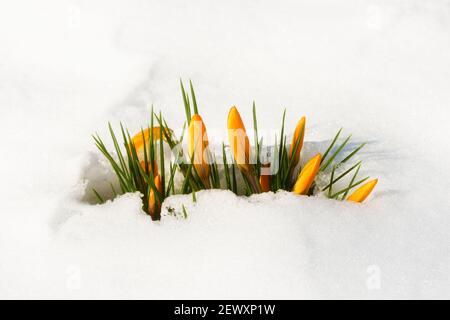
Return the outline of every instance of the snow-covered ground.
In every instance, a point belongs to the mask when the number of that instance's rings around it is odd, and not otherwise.
[[[0,298],[450,298],[450,175],[447,164],[450,154],[448,122],[450,111],[450,2],[445,0],[427,1],[221,1],[94,1],[70,0],[16,1],[0,3],[0,133],[3,138],[0,171]],[[123,121],[132,131],[146,125],[150,103],[163,111],[170,125],[178,129],[184,120],[178,78],[193,79],[203,117],[214,142],[220,143],[229,107],[236,104],[251,128],[251,102],[257,100],[260,129],[278,129],[283,108],[288,109],[287,126],[291,132],[300,116],[307,115],[306,151],[325,145],[341,125],[358,141],[370,141],[359,157],[364,163],[364,172],[381,179],[375,193],[362,206],[316,198],[298,197],[286,192],[242,198],[225,191],[199,192],[196,205],[188,195],[167,199],[165,207],[186,205],[190,217],[186,220],[165,217],[160,223],[152,223],[140,210],[139,195],[129,194],[101,206],[88,204],[85,194],[86,184],[102,170],[91,136],[96,130],[105,137],[107,121]]]

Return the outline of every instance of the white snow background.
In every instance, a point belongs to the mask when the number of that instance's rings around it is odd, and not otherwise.
[[[445,0],[427,1],[155,1],[9,0],[0,3],[0,132],[2,136],[0,166],[0,298],[439,298],[450,298],[450,223],[449,125],[450,89],[450,2]],[[237,104],[249,130],[251,126],[251,102],[257,101],[260,128],[278,129],[283,108],[288,109],[287,128],[291,132],[300,116],[307,115],[306,142],[325,146],[341,126],[358,141],[370,141],[358,158],[364,161],[363,172],[380,179],[377,189],[363,205],[295,196],[285,192],[242,198],[225,191],[200,192],[195,205],[187,195],[168,199],[166,205],[186,205],[190,215],[186,221],[168,217],[155,224],[141,212],[139,195],[127,195],[101,206],[84,202],[87,181],[102,170],[91,136],[96,130],[106,138],[108,121],[125,123],[133,132],[146,125],[150,103],[162,110],[169,123],[178,128],[184,120],[178,78],[194,80],[201,112],[208,130],[224,130],[229,107]]]

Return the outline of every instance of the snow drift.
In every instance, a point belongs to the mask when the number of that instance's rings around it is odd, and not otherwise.
[[[450,6],[447,1],[351,1],[341,5],[332,1],[315,1],[247,4],[232,1],[218,5],[207,1],[162,3],[154,1],[99,1],[93,2],[48,0],[38,4],[3,1],[0,12],[0,113],[4,150],[1,161],[0,212],[0,297],[5,298],[432,298],[449,298],[449,247],[450,177],[444,161],[450,154],[447,138],[450,70]],[[247,124],[251,124],[251,101],[256,100],[261,128],[277,129],[283,106],[288,110],[287,129],[291,131],[299,117],[306,114],[309,121],[305,138],[312,148],[330,138],[340,126],[368,145],[359,156],[367,172],[381,179],[376,191],[365,205],[334,202],[327,199],[300,197],[284,192],[242,198],[225,191],[200,192],[196,203],[187,195],[168,199],[163,207],[177,211],[183,203],[189,214],[187,220],[166,215],[160,223],[153,223],[142,213],[138,194],[129,194],[102,205],[93,205],[85,199],[90,180],[102,167],[95,164],[97,155],[90,136],[93,132],[106,133],[106,121],[124,121],[133,132],[145,124],[150,103],[161,109],[170,123],[181,126],[183,119],[178,84],[179,77],[193,78],[207,128],[224,129],[228,107],[238,105]],[[221,143],[222,137],[209,135],[213,143]]]

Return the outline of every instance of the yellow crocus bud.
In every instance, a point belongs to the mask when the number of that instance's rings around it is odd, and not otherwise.
[[[301,171],[294,186],[292,191],[296,194],[303,195],[307,194],[320,168],[321,158],[322,158],[321,154],[318,154],[310,160]]]
[[[250,164],[250,145],[246,130],[240,115],[236,107],[234,106],[229,110],[228,121],[228,134],[230,146],[236,163],[241,170],[248,174],[251,172],[252,168]]]
[[[294,162],[294,166],[297,165],[300,159],[300,153],[303,146],[304,137],[305,133],[306,118],[302,117],[297,124],[292,140],[292,142],[290,146],[289,155],[289,159],[291,159],[294,155]],[[295,155],[293,153],[296,143],[300,138],[300,141],[296,150]]]
[[[152,172],[153,174],[153,176],[157,176],[159,174],[158,171],[158,166],[156,161],[153,162],[153,167],[154,171],[152,170],[152,166],[149,162],[148,165],[148,172]],[[139,162],[141,167],[144,171],[146,170],[145,165],[145,160],[143,160]]]
[[[263,174],[263,171],[268,171],[263,169],[267,169],[270,167],[270,164],[265,164],[261,166],[263,170],[260,171],[262,171],[260,176],[259,181],[261,188],[261,192],[269,192],[270,190],[270,175]]]
[[[269,192],[270,190],[270,186],[269,181],[270,177],[267,175],[261,175],[259,180],[262,192]]]
[[[347,200],[360,203],[364,201],[370,194],[378,183],[378,179],[373,179],[375,180],[370,181],[359,188],[349,196]]]
[[[161,208],[161,204],[157,200],[153,189],[150,190],[148,208],[149,213],[153,220],[158,220]],[[161,179],[159,175],[157,175],[154,179],[154,183],[158,192],[162,193],[162,184]]]
[[[210,168],[208,162],[208,154],[207,148],[209,144],[205,125],[200,115],[196,114],[191,118],[189,129],[189,135],[188,148],[189,154],[193,162],[194,167],[197,173],[202,181],[206,187],[209,187],[209,182]]]
[[[143,147],[144,141],[146,142],[144,143],[148,143],[150,136],[150,131],[148,128],[141,131],[139,132],[133,136],[132,141],[137,151]],[[162,137],[165,142],[166,138],[164,132],[160,132],[162,131],[161,127],[153,127],[153,140],[156,141],[160,139],[162,133]],[[166,130],[166,132],[169,136],[170,138],[171,132],[170,130]]]
[[[147,148],[147,152],[149,152],[148,147],[149,149],[150,130],[152,130],[148,128],[139,132],[133,136],[131,142],[136,150],[137,155],[139,160],[142,161],[145,159],[144,152],[144,143]],[[153,127],[153,131],[152,133],[153,137],[153,141],[159,141],[162,133],[163,141],[166,141],[166,137],[161,127]],[[165,129],[167,135],[171,136],[172,132],[170,129]],[[131,153],[131,147],[130,150]]]

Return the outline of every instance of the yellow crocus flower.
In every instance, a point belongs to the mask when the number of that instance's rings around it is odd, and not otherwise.
[[[136,151],[141,150],[139,149],[143,148],[144,142],[147,144],[149,140],[150,136],[150,132],[149,128],[142,130],[133,136],[132,141],[135,147]],[[156,141],[160,139],[162,133],[162,137],[165,142],[166,140],[165,134],[162,131],[161,127],[153,127],[153,140]],[[170,136],[171,135],[171,131],[166,129],[166,133]]]
[[[296,194],[303,195],[307,194],[319,170],[322,156],[318,154],[310,160],[301,171],[294,186],[292,191]]]
[[[289,159],[290,159],[294,156],[294,166],[297,165],[300,159],[300,153],[302,149],[303,145],[305,132],[306,118],[302,117],[297,124],[292,140],[292,142],[290,146],[289,155]],[[296,143],[300,137],[300,141],[296,151],[295,155],[293,155],[293,153]]]
[[[161,208],[161,204],[157,200],[153,189],[150,190],[148,208],[149,213],[153,220],[159,219],[158,215],[159,216]],[[154,182],[157,190],[161,193],[162,191],[162,184],[161,180],[160,175],[158,175],[154,178]]]
[[[159,174],[158,171],[158,166],[156,161],[153,162],[153,167],[154,171],[153,173],[152,166],[149,162],[148,165],[148,172],[152,172],[153,174],[153,176],[155,176]],[[143,161],[140,161],[140,165],[143,170],[146,171],[145,164],[145,160],[141,160]]]
[[[208,162],[207,150],[208,144],[209,144],[205,125],[200,115],[196,114],[191,118],[189,128],[189,136],[188,147],[189,155],[192,159],[195,170],[206,187],[209,187],[210,183],[209,184],[210,168]]]
[[[147,149],[147,152],[149,152],[149,148],[150,130],[152,130],[148,128],[141,131],[134,135],[131,141],[136,151],[138,158],[141,162],[145,160],[144,151],[144,142]],[[153,127],[153,141],[157,141],[160,140],[162,134],[163,141],[166,141],[166,137],[161,127]],[[171,136],[172,132],[170,129],[166,129],[166,133]],[[131,147],[130,150],[131,153]]]
[[[347,200],[360,203],[364,201],[370,194],[378,183],[378,179],[373,179],[375,180],[370,181],[359,188],[349,196]]]
[[[246,130],[240,115],[236,107],[234,106],[229,110],[228,121],[228,134],[230,146],[235,160],[239,168],[247,174],[251,172],[252,168],[250,164],[250,145]]]
[[[270,190],[270,186],[269,182],[270,176],[268,175],[261,175],[259,180],[262,192],[269,192]]]

